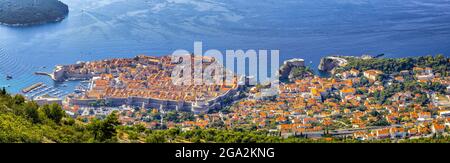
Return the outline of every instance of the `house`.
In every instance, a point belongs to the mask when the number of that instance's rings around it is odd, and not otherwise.
[[[350,70],[350,74],[355,77],[357,77],[359,74],[361,72],[353,68]]]
[[[402,70],[402,72],[401,70],[399,74],[405,76],[406,75],[410,75],[410,74],[409,70]]]
[[[406,136],[406,133],[404,129],[403,128],[399,128],[393,127],[395,128],[390,128],[390,131],[391,137],[400,138],[402,138]]]
[[[426,69],[418,67],[414,67],[413,70],[414,73],[418,74],[422,74],[426,71],[424,70]]]
[[[356,94],[356,89],[354,88],[345,88],[341,90],[340,93],[341,97],[343,97],[344,99],[345,96],[352,95]]]
[[[429,81],[433,79],[434,77],[434,75],[432,74],[430,74],[418,75],[420,74],[416,75],[417,80],[422,81]]]
[[[346,71],[341,74],[344,79],[346,79],[354,77],[358,77],[359,73],[359,71],[355,69],[351,69],[350,71]]]
[[[346,71],[341,74],[343,79],[347,79],[351,77],[353,76],[349,73],[351,72]]]
[[[369,133],[365,135],[364,138],[366,140],[374,140],[376,136],[375,135],[374,133]]]
[[[416,136],[418,134],[418,130],[414,128],[410,128],[412,129],[408,129],[408,135],[411,136]]]
[[[326,90],[317,88],[312,88],[311,90],[311,94],[313,98],[319,101],[322,101],[322,96],[326,94],[327,93]]]
[[[288,119],[283,116],[280,116],[276,118],[276,122],[279,123],[285,123],[287,120]]]
[[[282,134],[290,134],[292,132],[292,128],[293,129],[291,124],[282,124],[278,126],[278,128]]]
[[[101,91],[105,90],[108,85],[109,85],[109,81],[108,80],[96,78],[96,80],[94,80],[92,89],[96,90]]]
[[[396,76],[394,79],[399,82],[404,82],[404,78],[401,76]]]
[[[390,136],[390,132],[388,128],[384,128],[386,129],[379,129],[375,131],[375,134],[378,139],[380,139],[389,138]]]
[[[446,121],[444,121],[446,126],[450,127],[450,117],[446,117],[445,120]]]
[[[397,119],[398,117],[393,115],[390,115],[386,116],[387,123],[388,122],[392,124],[396,124],[397,123]]]
[[[377,80],[377,78],[379,75],[383,74],[381,71],[377,70],[368,70],[363,73],[365,77],[371,80],[375,80],[373,81]]]
[[[304,118],[303,120],[303,124],[309,124],[318,122],[317,118]]]
[[[433,124],[431,127],[433,133],[443,133],[445,129],[445,125],[437,124]]]
[[[434,99],[435,106],[441,107],[439,106],[445,107],[449,107],[450,109],[450,96],[446,95],[448,96],[436,96]]]
[[[433,69],[429,67],[426,67],[425,70],[425,74],[432,74],[433,73]]]
[[[344,113],[346,114],[350,114],[351,112],[351,110],[349,109],[344,109]]]
[[[431,118],[431,113],[429,112],[420,112],[418,115],[418,119],[419,121],[423,121],[427,120]]]
[[[353,138],[355,139],[362,140],[366,140],[366,137],[367,133],[362,131],[358,131],[358,132],[353,133]]]
[[[429,134],[430,133],[430,129],[428,127],[422,126],[418,126],[418,132],[421,134]]]
[[[443,111],[438,111],[440,117],[450,117],[450,110],[441,110]]]

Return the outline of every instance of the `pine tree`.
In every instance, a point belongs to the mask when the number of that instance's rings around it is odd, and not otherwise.
[[[5,86],[4,88],[3,86],[0,92],[1,95],[6,95],[7,93]]]

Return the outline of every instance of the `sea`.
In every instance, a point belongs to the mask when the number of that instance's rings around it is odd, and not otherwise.
[[[55,83],[49,77],[34,75],[34,72],[51,72],[56,65],[103,59],[132,57],[141,54],[157,56],[167,55],[178,49],[192,50],[195,41],[202,41],[203,49],[234,50],[280,50],[280,59],[303,58],[308,66],[317,67],[321,57],[329,55],[350,55],[359,56],[363,54],[377,55],[382,54],[391,58],[442,54],[450,56],[450,0],[60,0],[69,6],[70,14],[62,22],[28,27],[14,27],[0,26],[0,87],[6,87],[11,93],[19,93],[23,88],[39,82],[66,92],[72,91],[78,82]],[[5,77],[11,76],[12,80]]]

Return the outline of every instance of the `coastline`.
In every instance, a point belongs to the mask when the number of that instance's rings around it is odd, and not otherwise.
[[[86,96],[70,96],[62,100],[49,97],[35,99],[43,104],[58,102],[68,107],[69,115],[85,117],[93,115],[106,115],[114,108],[122,112],[126,112],[135,108],[147,109],[164,114],[171,112],[186,112],[196,114],[205,114],[209,116],[230,116],[234,114],[246,114],[251,117],[256,118],[251,121],[244,117],[232,117],[243,121],[248,125],[261,125],[265,120],[259,122],[258,115],[271,119],[276,118],[280,122],[275,124],[276,131],[280,133],[280,138],[287,139],[292,137],[327,138],[331,137],[337,139],[344,137],[351,137],[355,140],[370,141],[404,138],[413,139],[419,136],[429,136],[430,134],[425,132],[420,135],[408,135],[405,131],[412,132],[410,127],[400,124],[390,120],[392,110],[400,106],[394,103],[364,104],[364,109],[357,109],[353,111],[349,109],[361,105],[371,97],[375,97],[375,93],[365,92],[360,93],[356,90],[377,91],[394,91],[390,96],[410,96],[415,90],[410,88],[409,92],[402,89],[397,90],[392,88],[403,84],[403,77],[410,76],[409,82],[416,83],[422,83],[423,74],[432,73],[433,75],[426,75],[425,83],[430,82],[444,83],[449,74],[447,70],[442,71],[439,67],[443,65],[448,65],[449,58],[439,55],[431,59],[439,60],[439,64],[423,63],[418,60],[427,61],[427,56],[383,59],[373,58],[383,62],[398,61],[411,59],[413,67],[405,67],[406,72],[395,73],[383,72],[370,67],[373,63],[365,61],[363,57],[347,56],[338,56],[352,60],[347,63],[352,65],[351,61],[362,61],[364,67],[355,67],[343,73],[329,78],[322,78],[317,76],[302,78],[292,83],[282,83],[282,90],[278,99],[254,99],[251,95],[239,98],[240,93],[253,94],[239,88],[230,90],[223,94],[212,99],[199,102],[195,101],[172,100],[165,98],[156,98],[130,95],[126,97],[106,96],[99,98],[81,98]],[[324,128],[325,122],[334,123],[329,121],[333,114],[340,115],[359,114],[363,113],[367,116],[371,116],[371,110],[383,110],[383,118],[373,116],[379,120],[373,121],[364,121],[364,124],[354,124],[358,126],[349,128],[346,123],[337,120],[333,129]],[[424,108],[432,105],[443,109],[448,108],[450,103],[436,102],[434,96],[440,93],[439,97],[449,98],[443,91],[450,91],[449,87],[439,88],[439,92],[429,91],[435,88],[424,88],[420,90],[431,97],[429,105],[419,104]],[[148,122],[136,117],[123,116],[123,122],[143,123],[149,126],[156,123],[163,124],[167,122],[158,121]],[[282,120],[273,116],[265,116],[268,112],[276,113],[282,111],[290,114],[280,114],[291,118]],[[151,56],[139,56],[134,62],[147,61],[152,60],[151,64],[158,65]],[[312,115],[307,111],[320,106],[325,112]],[[425,121],[429,121],[433,117],[414,119],[414,123],[420,124]],[[302,66],[303,60],[294,60],[285,63]],[[318,126],[314,127],[306,125],[305,121],[321,122]],[[354,103],[353,105],[341,104],[336,101],[330,101],[338,99]],[[221,110],[229,106],[233,113],[222,114]],[[311,101],[310,106],[294,102],[297,100],[304,101]],[[328,108],[321,104],[332,104],[340,107],[334,108]],[[106,80],[98,78],[99,79],[90,79],[91,87],[98,80]],[[178,122],[182,129],[188,129],[184,122]],[[394,134],[377,135],[373,134],[380,131]],[[99,69],[99,76],[109,76],[101,73],[110,73]],[[89,87],[90,90],[105,90],[105,87],[98,88]],[[363,78],[368,79],[365,85],[359,85]],[[273,129],[274,127],[263,125],[259,128],[268,129]],[[134,64],[121,62],[124,65]],[[409,100],[400,98],[398,100],[408,101]],[[91,115],[90,110],[96,110]],[[296,125],[305,127],[299,129]],[[391,81],[395,84],[386,84]],[[228,101],[231,105],[223,103]],[[344,123],[343,128],[339,122]],[[106,59],[102,61],[110,63]],[[284,123],[291,121],[296,123]],[[104,65],[100,62],[95,64]],[[377,78],[383,76],[387,78]],[[385,121],[386,125],[381,123]],[[114,87],[118,85],[110,85]],[[344,109],[336,109],[341,107]],[[248,114],[250,112],[255,114]]]
[[[57,18],[57,19],[45,21],[32,23],[20,24],[11,24],[0,22],[0,26],[1,25],[9,27],[27,27],[43,25],[47,24],[58,23],[63,21],[63,20],[67,18],[69,13],[68,12],[65,16]]]

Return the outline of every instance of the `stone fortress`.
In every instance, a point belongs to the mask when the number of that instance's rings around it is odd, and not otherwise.
[[[191,111],[197,113],[205,112],[212,109],[219,109],[225,105],[224,101],[233,101],[238,98],[244,85],[237,85],[237,77],[235,76],[233,84],[227,84],[208,86],[173,86],[170,77],[171,72],[177,63],[170,60],[170,57],[152,57],[140,55],[134,58],[124,59],[116,59],[88,62],[80,62],[70,65],[58,65],[49,76],[55,81],[80,80],[90,80],[89,89],[82,92],[83,93],[69,95],[66,100],[69,105],[87,106],[91,106],[100,104],[106,106],[120,106],[125,105],[139,107],[153,108],[163,110]],[[208,58],[202,58],[203,64],[208,65],[215,61]]]

